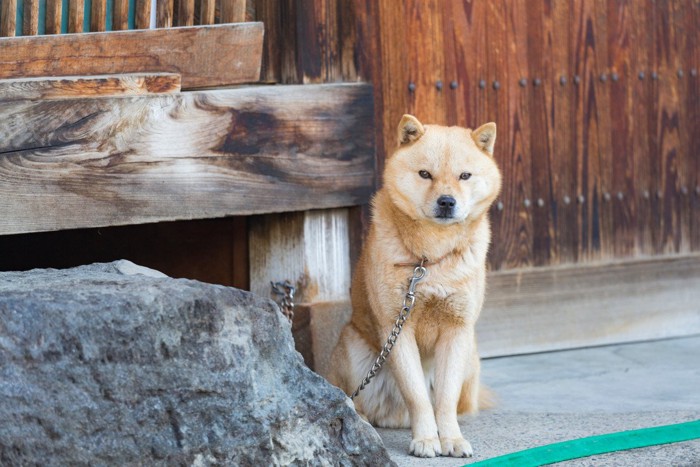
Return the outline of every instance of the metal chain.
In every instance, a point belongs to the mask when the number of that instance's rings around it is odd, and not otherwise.
[[[365,377],[357,388],[349,398],[353,399],[361,392],[378,373],[387,359],[394,346],[399,335],[415,304],[415,289],[418,282],[425,277],[427,270],[423,265],[428,261],[424,256],[419,266],[416,266],[410,279],[407,293],[405,294],[401,310],[395,322],[392,330],[387,340],[375,361]]]
[[[287,280],[284,282],[271,282],[272,291],[277,295],[282,296],[282,300],[280,305],[282,313],[286,316],[290,323],[293,322],[295,304],[294,303],[294,299],[295,287]]]

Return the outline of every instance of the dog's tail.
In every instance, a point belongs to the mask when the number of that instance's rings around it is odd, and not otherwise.
[[[495,407],[497,399],[495,394],[489,387],[477,382],[478,387],[473,387],[473,381],[468,381],[463,384],[458,405],[458,414],[475,414],[480,410],[487,410]]]

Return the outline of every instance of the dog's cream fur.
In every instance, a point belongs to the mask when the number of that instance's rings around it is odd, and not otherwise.
[[[484,300],[487,250],[490,242],[489,207],[500,191],[501,177],[493,156],[497,125],[488,123],[475,130],[421,124],[414,116],[404,115],[398,127],[398,146],[386,163],[383,186],[374,197],[372,224],[352,282],[353,317],[343,330],[332,358],[333,368],[329,380],[350,395],[368,371],[389,334],[400,309],[413,268],[398,263],[417,263],[423,255],[429,259],[427,276],[418,283],[415,306],[384,368],[354,400],[357,411],[378,427],[412,427],[411,453],[425,458],[439,455],[472,456],[472,447],[462,436],[457,419],[458,414],[477,412],[480,398],[479,365],[474,328]],[[453,218],[437,218],[436,203],[441,195],[452,196],[456,201]],[[464,172],[472,175],[466,179],[459,178]]]

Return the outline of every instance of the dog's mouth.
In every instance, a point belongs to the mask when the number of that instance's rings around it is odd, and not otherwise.
[[[455,211],[453,207],[438,207],[435,209],[434,218],[445,221],[450,220],[455,218]]]

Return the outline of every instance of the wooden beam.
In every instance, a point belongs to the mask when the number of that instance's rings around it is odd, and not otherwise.
[[[349,248],[348,209],[333,209],[259,216],[252,217],[249,224],[250,290],[258,295],[279,301],[279,297],[271,293],[270,282],[288,281],[296,287],[295,299],[296,307],[293,331],[297,347],[310,367],[324,376],[328,373],[330,356],[340,333],[340,325],[349,319],[351,308],[349,298],[351,271]]]
[[[491,273],[487,279],[488,291],[485,306],[477,326],[480,355],[488,357],[527,353],[700,334],[700,254],[693,254],[604,264],[538,268],[526,270]]]
[[[0,79],[17,78],[146,72],[172,72],[182,75],[182,85],[185,89],[220,86],[259,81],[263,34],[263,23],[243,23],[230,25],[215,25],[200,27],[149,30],[70,35],[5,38],[0,40]],[[212,59],[212,50],[216,50],[216,60]]]
[[[367,202],[374,187],[373,103],[371,86],[362,83],[312,86],[264,86],[155,96],[6,102],[0,111],[0,121],[16,123],[0,127],[0,234],[142,223],[169,220],[204,218],[349,206]]]
[[[11,80],[0,80],[0,102],[13,100],[28,99],[64,99],[68,98],[124,96],[135,95],[172,93],[181,91],[180,76],[172,73],[136,74],[112,75],[100,75],[85,77],[34,78]]]

